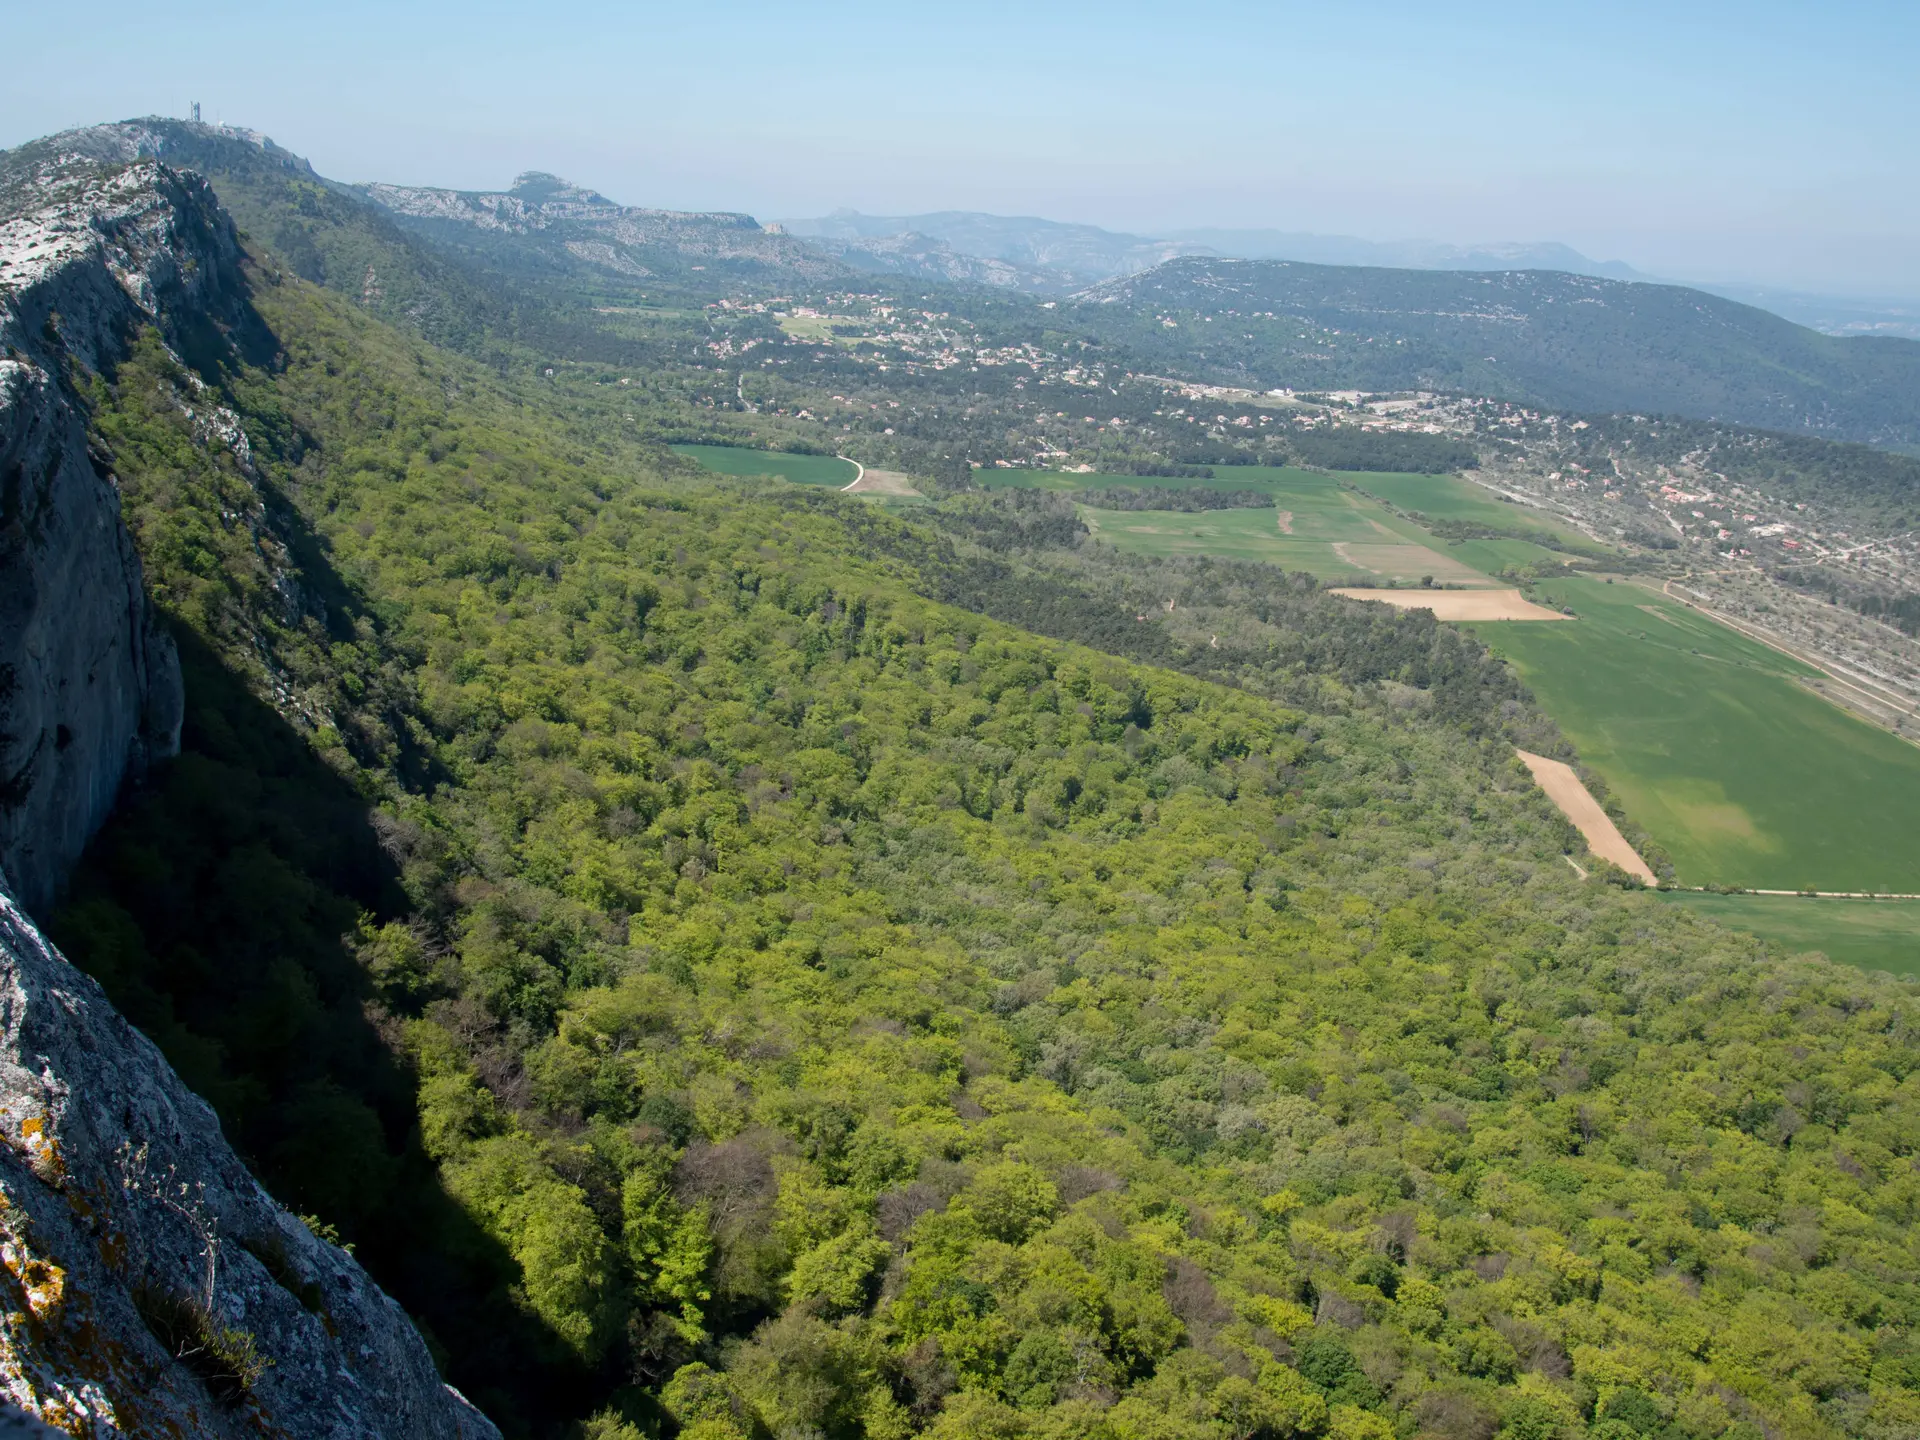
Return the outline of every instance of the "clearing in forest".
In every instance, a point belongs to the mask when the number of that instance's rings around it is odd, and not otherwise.
[[[1628,842],[1569,765],[1563,762],[1518,749],[1518,754],[1544,792],[1583,836],[1591,853],[1650,885],[1657,883],[1657,877]]]
[[[1791,890],[1920,892],[1920,847],[1914,843],[1920,807],[1920,749],[1841,710],[1799,683],[1811,669],[1698,613],[1636,586],[1570,577],[1542,583],[1539,593],[1548,605],[1571,607],[1579,618],[1572,624],[1487,626],[1478,635],[1515,666],[1540,703],[1578,747],[1584,763],[1603,776],[1621,805],[1672,856],[1679,884]]]
[[[842,488],[845,493],[867,493],[920,498],[920,492],[914,488],[909,477],[901,472],[865,468],[857,479]]]
[[[1392,589],[1341,587],[1331,592],[1353,599],[1378,601],[1404,609],[1429,609],[1442,621],[1563,621],[1571,618],[1528,601],[1518,589],[1492,590],[1464,590]]]
[[[710,470],[727,476],[780,478],[801,484],[844,488],[861,476],[860,466],[835,456],[809,455],[727,446],[696,444],[677,444],[669,447],[676,453],[693,460]]]

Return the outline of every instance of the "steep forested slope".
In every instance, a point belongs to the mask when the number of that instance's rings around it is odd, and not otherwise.
[[[190,683],[184,756],[102,836],[59,924],[62,939],[217,1105],[271,1187],[344,1233],[431,1330],[454,1379],[507,1423],[537,1431],[606,1404],[595,1435],[678,1426],[685,1435],[1202,1436],[1900,1436],[1920,1422],[1913,1316],[1916,1108],[1912,996],[1893,984],[1819,966],[1790,970],[1729,935],[1571,874],[1565,827],[1512,761],[1501,726],[1529,722],[1525,696],[1448,655],[1430,623],[1211,581],[1213,605],[1245,607],[1225,686],[1022,632],[967,610],[1072,597],[1096,639],[1103,581],[985,591],[968,553],[833,495],[688,482],[603,410],[511,388],[267,264],[252,295],[279,357],[191,379],[154,344],[100,385],[95,414],[156,592],[183,632]],[[219,446],[193,415],[228,404],[251,446]],[[1168,661],[1207,651],[1167,632]]]

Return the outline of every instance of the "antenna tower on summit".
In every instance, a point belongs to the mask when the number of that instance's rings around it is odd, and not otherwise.
[[[194,123],[200,123],[201,119],[201,107],[199,102],[196,101],[191,103],[191,118]]]

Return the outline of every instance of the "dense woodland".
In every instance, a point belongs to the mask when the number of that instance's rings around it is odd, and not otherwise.
[[[911,524],[835,494],[701,477],[643,439],[616,395],[510,378],[403,333],[264,257],[253,294],[278,356],[202,364],[208,398],[152,337],[91,389],[95,424],[155,593],[184,642],[191,702],[184,751],[100,835],[53,930],[204,1095],[269,1188],[357,1252],[417,1318],[451,1378],[517,1434],[883,1437],[1558,1440],[1896,1440],[1920,1429],[1917,1014],[1910,987],[1811,961],[1789,966],[1740,938],[1566,866],[1572,834],[1511,755],[1514,738],[1562,744],[1503,666],[1430,618],[1345,602],[1261,567],[1118,561],[1087,546],[1059,500],[961,495]],[[212,397],[234,408],[252,443],[240,456],[194,417]]]
[[[1079,491],[1074,497],[1078,502],[1095,508],[1118,511],[1168,511],[1190,513],[1242,508],[1273,508],[1273,497],[1265,492],[1246,490],[1226,491],[1202,487],[1176,488],[1145,486],[1105,486]]]

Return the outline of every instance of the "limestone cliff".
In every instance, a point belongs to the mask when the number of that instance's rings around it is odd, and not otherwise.
[[[76,376],[111,362],[136,325],[204,307],[237,273],[237,244],[196,184],[148,165],[105,176],[90,167],[48,165],[0,190],[0,425],[0,864],[20,902],[42,909],[110,809],[127,773],[176,750],[182,708],[178,659],[147,606],[132,543],[120,521],[117,491],[89,454],[85,420],[72,388]]]
[[[88,449],[83,388],[147,324],[183,351],[245,323],[245,289],[238,238],[202,180],[152,161],[114,163],[43,148],[0,169],[0,1395],[74,1435],[496,1437],[495,1428],[440,1381],[419,1333],[349,1255],[320,1239],[266,1195],[225,1142],[213,1111],[182,1084],[163,1058],[41,934],[30,915],[48,903],[129,776],[176,749],[183,706],[178,658],[148,606],[110,472]]]

